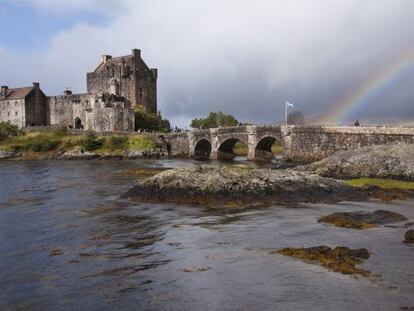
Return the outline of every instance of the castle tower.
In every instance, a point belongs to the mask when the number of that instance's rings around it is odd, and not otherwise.
[[[123,96],[127,99],[132,107],[142,106],[147,113],[157,113],[157,82],[158,74],[157,69],[150,69],[141,58],[141,51],[137,49],[133,49],[131,55],[117,57],[113,57],[109,55],[104,55],[101,62],[94,72],[87,73],[87,93],[106,93]]]

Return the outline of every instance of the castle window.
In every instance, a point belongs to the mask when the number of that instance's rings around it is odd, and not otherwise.
[[[143,96],[143,90],[144,89],[140,88],[140,94],[139,95],[141,99]]]
[[[18,102],[16,100],[15,102],[15,106],[18,106]]]
[[[15,111],[15,116],[18,116],[18,111]]]
[[[10,117],[10,110],[8,113],[8,117]]]

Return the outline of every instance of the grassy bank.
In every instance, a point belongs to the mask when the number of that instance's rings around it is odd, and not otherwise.
[[[368,178],[358,178],[360,179],[355,179],[345,180],[345,184],[346,183],[351,186],[356,187],[361,187],[369,185],[376,186],[385,189],[397,189],[410,190],[414,190],[414,182],[401,181],[397,180],[388,179]]]
[[[115,135],[109,136],[100,136],[90,133],[81,136],[77,135],[71,135],[63,130],[58,130],[49,132],[33,132],[7,138],[0,141],[0,149],[13,152],[20,152],[24,155],[38,155],[45,154],[52,155],[58,152],[64,152],[68,150],[77,148],[98,153],[111,153],[116,154],[127,151],[143,150],[142,151],[155,149],[157,146],[155,139],[151,137],[142,135],[126,136],[119,136]]]

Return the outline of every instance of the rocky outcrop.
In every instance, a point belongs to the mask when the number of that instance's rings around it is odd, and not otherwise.
[[[392,212],[384,210],[378,210],[371,213],[369,212],[353,212],[335,213],[321,218],[317,221],[332,224],[338,227],[350,228],[355,229],[366,229],[373,228],[378,226],[398,222],[405,221],[409,220],[405,216]]]
[[[154,158],[158,159],[166,156],[166,153],[163,153],[158,150],[149,150],[145,151],[139,150],[111,152],[90,152],[86,151],[79,147],[75,147],[77,148],[70,149],[56,155],[56,159],[69,160],[79,160],[102,159],[135,159],[150,158]]]
[[[0,150],[0,160],[4,159],[8,159],[18,157],[22,154],[21,153],[13,152],[12,151]]]
[[[359,178],[363,177],[376,178],[389,178],[407,180],[414,180],[414,145],[399,144],[388,146],[383,145],[367,147],[338,153],[323,160],[306,166],[298,167],[297,170],[313,172],[321,176],[337,178]]]
[[[80,148],[74,148],[66,151],[62,153],[57,156],[58,159],[69,160],[83,160],[94,159],[99,157],[100,156],[92,152],[87,152]]]
[[[413,244],[414,242],[414,230],[408,230],[405,234],[405,238],[404,243],[406,243]]]
[[[289,170],[254,169],[246,166],[214,167],[203,166],[196,168],[184,168],[168,170],[142,181],[125,195],[139,201],[160,201],[184,203],[209,203],[213,201],[222,202],[226,200],[234,200],[253,201],[261,199],[287,205],[302,202],[335,202],[343,200],[361,200],[366,197],[365,193],[347,185],[343,182],[321,177],[317,175]]]
[[[316,246],[318,247],[304,248],[286,248],[276,251],[271,252],[271,254],[278,253],[283,255],[301,259],[308,262],[322,266],[334,272],[339,272],[343,274],[358,274],[364,276],[369,276],[370,272],[366,270],[356,268],[356,264],[363,263],[370,255],[367,249],[358,249],[352,250],[347,247],[339,247],[331,248],[327,246]]]

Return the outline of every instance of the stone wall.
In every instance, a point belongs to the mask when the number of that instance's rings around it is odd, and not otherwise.
[[[134,111],[124,102],[122,97],[105,94],[100,95],[94,94],[67,94],[59,96],[53,96],[49,98],[49,105],[50,117],[49,124],[65,126],[75,129],[79,129],[92,130],[98,132],[117,132],[134,131]]]
[[[410,127],[346,127],[324,126],[289,126],[287,127],[282,127],[283,136],[286,153],[286,158],[298,161],[309,162],[320,160],[338,152],[373,145],[385,145],[403,143],[414,143],[414,128]]]
[[[25,122],[24,126],[28,125],[35,126],[46,126],[48,123],[48,115],[49,111],[48,100],[47,96],[40,90],[39,86],[36,86],[32,92],[26,97],[25,104],[24,114]]]
[[[9,122],[14,125],[18,126],[19,128],[24,127],[26,123],[25,120],[25,101],[24,99],[21,99],[17,100],[11,100],[13,101],[5,100],[1,100],[0,103],[0,122]]]

